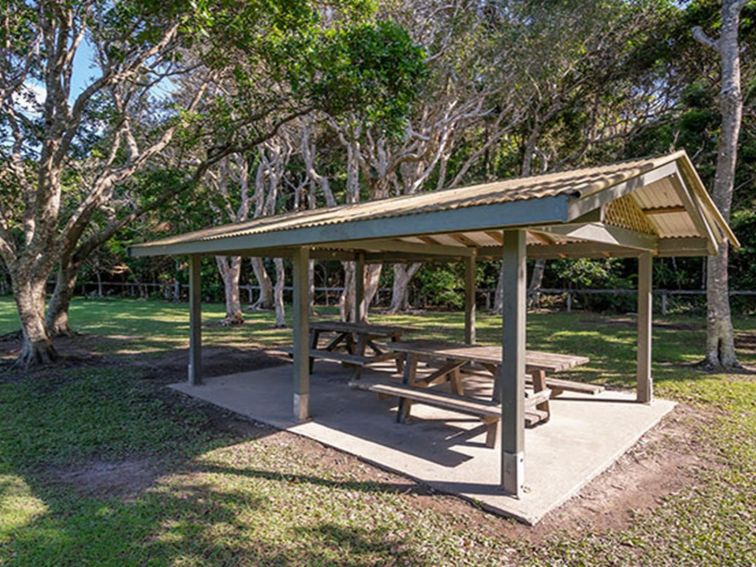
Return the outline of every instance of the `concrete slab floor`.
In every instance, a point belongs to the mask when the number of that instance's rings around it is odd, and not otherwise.
[[[312,376],[310,401],[312,420],[298,424],[292,422],[292,371],[289,365],[207,379],[203,385],[174,384],[172,388],[261,422],[301,435],[346,452],[386,469],[401,473],[441,491],[474,501],[487,510],[532,524],[579,492],[590,480],[605,470],[674,407],[674,402],[656,399],[651,405],[634,404],[634,394],[609,390],[596,396],[566,393],[551,402],[551,421],[525,431],[525,494],[520,500],[503,494],[500,488],[500,448],[489,449],[484,446],[485,432],[478,419],[414,403],[411,424],[399,424],[395,422],[396,399],[380,399],[368,392],[352,390],[347,384],[353,373],[335,363],[317,362]],[[486,395],[490,390],[490,380],[473,376],[465,381],[466,393]]]

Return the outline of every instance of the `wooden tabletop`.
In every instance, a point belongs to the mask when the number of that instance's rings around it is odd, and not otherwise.
[[[401,334],[410,332],[414,329],[398,326],[380,325],[364,323],[345,322],[339,321],[315,321],[310,323],[310,328],[313,329],[323,331],[344,332],[361,334],[367,334],[379,336],[390,336],[397,333]]]
[[[502,364],[502,348],[494,346],[485,346],[425,340],[396,342],[387,345],[392,351],[429,357],[450,359],[498,365]],[[548,372],[560,372],[589,362],[588,357],[526,350],[526,366],[528,371],[541,370]]]

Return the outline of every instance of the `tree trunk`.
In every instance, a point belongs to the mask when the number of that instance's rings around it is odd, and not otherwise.
[[[391,303],[388,312],[394,314],[409,309],[409,283],[422,265],[421,263],[414,263],[408,266],[404,264],[394,264],[393,268],[394,274]]]
[[[275,258],[274,261],[276,273],[276,278],[274,292],[275,316],[275,328],[286,328],[285,315],[284,295],[285,279],[285,269],[283,259],[279,258]]]
[[[740,66],[740,49],[738,43],[738,32],[740,12],[745,3],[741,0],[724,0],[722,4],[720,36],[716,41],[709,39],[701,29],[693,30],[697,39],[717,50],[720,56],[721,72],[719,99],[721,120],[716,171],[712,198],[725,220],[729,220],[734,187],[735,171],[737,161],[738,141],[742,118],[742,101]],[[729,300],[728,263],[728,244],[725,240],[719,247],[719,255],[707,258],[707,333],[705,365],[712,368],[734,368],[739,367],[734,344],[734,335]]]
[[[527,303],[529,308],[538,307],[540,304],[540,292],[542,285],[546,262],[545,260],[540,259],[535,262],[528,290],[528,298]]]
[[[218,266],[220,274],[224,284],[224,291],[226,311],[226,315],[221,324],[227,326],[245,323],[241,307],[239,283],[241,268],[241,257],[237,256],[232,257],[216,256],[216,262]]]
[[[497,279],[497,284],[494,295],[494,304],[491,311],[493,315],[494,314],[501,315],[503,311],[503,274],[502,276],[503,268],[503,263],[501,263],[499,272],[499,276]]]
[[[344,270],[344,287],[339,300],[340,319],[345,322],[354,321],[356,316],[355,295],[355,275],[356,269],[355,262],[351,261],[347,261],[342,263]]]
[[[34,279],[23,271],[13,275],[13,290],[22,329],[22,350],[16,362],[18,366],[27,367],[38,364],[46,364],[58,360],[59,356],[54,347],[46,326],[44,314],[45,308],[45,289],[46,281],[42,279]]]
[[[316,316],[315,303],[316,299],[315,294],[315,260],[310,260],[308,264],[308,274],[309,300],[309,312],[310,316]]]
[[[366,269],[364,290],[365,296],[365,317],[367,322],[369,312],[369,308],[373,301],[378,291],[383,266],[380,264],[367,264]]]
[[[734,368],[739,367],[734,344],[734,332],[732,324],[728,288],[728,246],[725,242],[720,248],[720,255],[708,258],[707,267],[707,333],[705,365],[713,369],[718,368]]]
[[[46,320],[46,324],[49,334],[54,337],[63,336],[71,336],[75,334],[70,326],[69,317],[69,313],[70,303],[74,294],[78,271],[76,268],[69,265],[65,267],[60,267],[57,273],[55,287],[47,308]]]
[[[273,309],[273,283],[265,268],[263,258],[255,257],[250,259],[251,265],[260,290],[258,298],[251,307],[253,310],[268,309]]]

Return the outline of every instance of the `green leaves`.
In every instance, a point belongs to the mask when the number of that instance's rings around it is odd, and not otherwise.
[[[370,126],[382,126],[386,131],[394,133],[401,128],[412,103],[419,91],[426,73],[422,50],[413,44],[407,32],[397,25],[389,22],[379,22],[375,24],[365,24],[327,33],[320,56],[313,67],[313,97],[318,107],[332,115],[339,115],[351,110],[361,112]]]
[[[262,119],[273,123],[284,114],[318,109],[338,119],[348,113],[357,113],[371,124],[392,132],[400,131],[411,104],[419,91],[425,71],[422,51],[414,44],[405,30],[395,23],[375,20],[373,3],[363,0],[346,0],[333,3],[327,19],[322,7],[312,3],[287,0],[260,0],[238,4],[227,4],[227,8],[214,16],[209,42],[201,56],[204,63],[220,72],[232,86],[231,95],[215,101],[211,110],[216,126],[225,131],[221,136],[238,136],[240,125]]]

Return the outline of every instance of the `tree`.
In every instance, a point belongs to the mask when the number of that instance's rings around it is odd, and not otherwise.
[[[388,132],[366,123],[366,117],[354,116],[345,125],[332,121],[355,169],[365,186],[366,197],[371,200],[447,187],[459,178],[447,178],[447,167],[456,139],[491,115],[508,116],[508,106],[501,103],[504,98],[499,92],[496,98],[497,110],[492,101],[494,94],[486,77],[493,62],[486,58],[490,34],[482,23],[474,2],[459,0],[451,2],[406,0],[401,3],[383,6],[386,12],[411,31],[413,39],[425,49],[427,71],[421,94],[412,107],[406,125],[401,132]],[[390,313],[407,307],[408,300],[408,285],[421,264],[395,264],[393,268],[393,286]],[[378,264],[367,267],[364,299],[368,305],[377,292],[382,266]],[[513,120],[499,122],[502,128],[513,127]],[[359,196],[358,186],[349,192],[353,199]],[[352,283],[351,266],[347,265],[347,280]],[[480,154],[468,160],[467,169]],[[344,302],[348,302],[349,295],[345,293]]]
[[[520,121],[514,133],[504,141],[507,146],[516,148],[516,152],[509,152],[507,175],[529,176],[547,171],[620,157],[621,149],[605,150],[614,143],[629,140],[635,131],[652,121],[671,104],[665,92],[668,83],[659,79],[653,57],[641,56],[657,38],[656,33],[670,10],[665,3],[645,0],[597,2],[546,2],[536,0],[519,3],[486,13],[498,31],[498,47],[513,60],[513,69],[498,78],[532,95],[518,100]],[[529,289],[537,290],[544,272],[544,261],[538,261],[533,272]],[[501,312],[502,280],[498,281],[494,312]],[[604,150],[599,158],[589,153],[603,146]]]
[[[721,71],[719,98],[721,118],[716,169],[712,198],[725,219],[729,221],[732,202],[738,150],[738,139],[742,122],[743,104],[740,70],[740,48],[738,39],[740,15],[748,0],[723,0],[721,8],[719,38],[713,39],[700,26],[693,29],[694,37],[704,45],[716,51],[719,56]],[[709,257],[707,263],[707,334],[705,364],[712,368],[739,368],[735,347],[729,297],[728,269],[729,243],[725,241],[719,246],[718,255]]]
[[[168,21],[159,19],[151,8],[140,3],[120,3],[108,9],[96,2],[73,2],[69,3],[10,1],[4,10],[2,31],[3,57],[0,66],[0,119],[3,129],[10,132],[12,143],[3,145],[3,166],[8,177],[15,181],[14,191],[0,202],[0,254],[10,273],[24,340],[19,361],[24,364],[51,361],[57,357],[44,317],[46,282],[56,264],[70,251],[71,243],[78,240],[94,214],[109,198],[115,185],[132,175],[165,146],[176,131],[176,125],[168,126],[143,153],[119,159],[121,140],[127,145],[131,123],[126,119],[116,121],[109,132],[112,144],[99,161],[102,167],[91,177],[91,184],[66,217],[64,188],[69,162],[86,133],[82,131],[83,122],[91,119],[90,110],[100,97],[109,95],[116,101],[120,99],[119,85],[138,85],[141,79],[151,80],[150,69],[159,76],[174,65],[170,58],[177,46],[186,17],[175,17]],[[72,80],[75,56],[82,42],[93,41],[102,73],[78,93],[73,91]],[[192,13],[186,9],[183,15],[191,19]],[[178,3],[175,7],[181,12],[185,9]],[[88,125],[94,129],[98,125],[90,121]]]
[[[412,73],[395,73],[398,60],[403,70],[421,68],[419,55],[401,28],[375,21],[363,2],[333,2],[326,18],[321,17],[319,4],[282,2],[273,10],[268,2],[196,3],[182,0],[161,4],[136,0],[113,3],[85,0],[69,2],[10,0],[2,14],[0,77],[0,127],[12,134],[3,145],[3,197],[0,201],[0,255],[10,274],[23,334],[19,364],[44,363],[58,358],[45,317],[45,287],[51,273],[60,265],[54,312],[47,319],[54,326],[67,307],[78,267],[92,251],[138,216],[169,202],[176,194],[195,188],[208,168],[230,154],[251,149],[275,134],[281,124],[321,107],[334,115],[356,105],[399,121],[414,93]],[[153,166],[170,146],[185,149],[208,139],[206,154],[182,164],[173,183],[159,186],[123,204],[113,198],[138,173]],[[74,62],[82,44],[91,45],[97,74],[77,93],[73,86]],[[168,89],[189,74],[201,78],[201,88],[190,91],[188,104],[179,104],[177,97],[155,98],[156,91]],[[75,176],[74,159],[90,146],[98,146],[82,184],[70,193],[64,191],[67,179]],[[134,118],[148,108],[158,117],[143,130]],[[218,90],[219,84],[233,84],[232,92]],[[98,105],[105,105],[107,112],[98,114]]]
[[[210,197],[211,206],[218,218],[225,218],[228,222],[235,223],[247,220],[250,208],[249,173],[249,165],[245,156],[237,153],[222,160],[217,167],[207,173],[208,183],[213,193]],[[224,285],[224,292],[226,311],[222,324],[227,325],[240,324],[244,322],[239,289],[242,261],[241,256],[216,256],[216,263]]]

